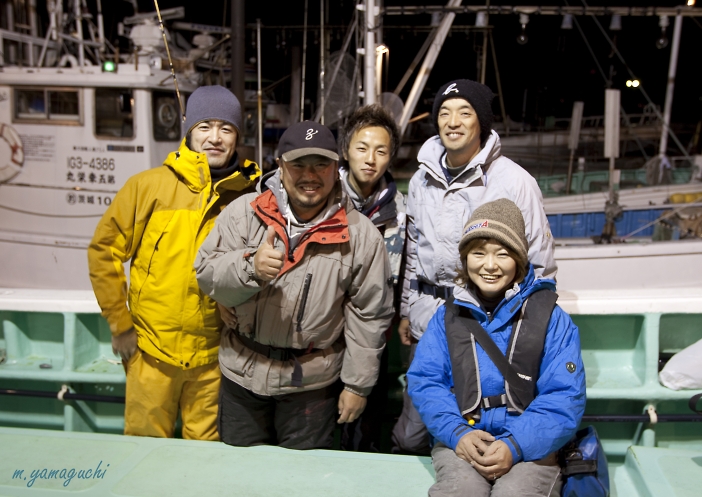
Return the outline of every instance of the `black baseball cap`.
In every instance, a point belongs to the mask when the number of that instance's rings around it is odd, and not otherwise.
[[[301,157],[312,155],[319,155],[335,161],[339,160],[336,141],[333,134],[330,129],[323,125],[312,121],[304,121],[288,127],[281,137],[278,146],[280,157],[286,162],[292,161]]]

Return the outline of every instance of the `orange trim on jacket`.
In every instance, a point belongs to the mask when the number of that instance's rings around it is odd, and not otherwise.
[[[273,226],[277,234],[284,243],[286,250],[285,262],[278,276],[293,268],[304,257],[305,249],[309,243],[328,244],[349,243],[348,219],[344,208],[340,208],[332,217],[316,225],[303,235],[303,239],[291,254],[289,244],[289,238],[285,228],[286,220],[280,210],[275,195],[269,190],[255,198],[250,204],[254,211],[267,226]]]

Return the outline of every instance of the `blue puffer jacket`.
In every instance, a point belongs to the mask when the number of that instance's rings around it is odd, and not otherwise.
[[[522,415],[508,414],[506,407],[482,409],[480,421],[471,428],[461,414],[453,391],[453,380],[444,322],[446,307],[442,305],[432,318],[424,335],[420,341],[407,376],[409,395],[431,434],[442,443],[454,450],[460,438],[472,429],[484,430],[506,443],[512,452],[513,462],[538,460],[561,448],[575,433],[584,412],[586,397],[585,373],[582,362],[578,329],[567,314],[558,305],[554,308],[549,322],[535,398]],[[535,279],[532,266],[524,281],[510,289],[489,320],[487,314],[468,290],[456,287],[455,302],[470,309],[477,320],[490,335],[503,353],[507,352],[513,319],[522,306],[506,305],[518,299],[524,300],[535,291],[546,288],[555,289],[553,280]],[[476,342],[482,395],[486,397],[505,393],[504,378],[481,347]],[[577,366],[572,374],[565,366],[570,361]]]

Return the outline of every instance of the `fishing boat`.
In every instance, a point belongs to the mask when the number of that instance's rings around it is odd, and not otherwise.
[[[161,164],[168,153],[176,148],[181,137],[181,107],[176,98],[173,80],[162,46],[162,35],[155,22],[156,13],[139,14],[124,20],[134,44],[139,50],[125,56],[111,51],[94,26],[75,0],[64,18],[61,1],[50,14],[51,27],[44,38],[2,29],[1,38],[18,53],[30,54],[29,64],[19,65],[6,57],[0,64],[0,255],[4,267],[0,275],[0,287],[90,289],[86,262],[86,249],[98,221],[119,189],[130,176]],[[185,65],[178,81],[184,98],[199,85],[197,78]],[[167,19],[184,16],[183,7],[163,12]]]
[[[275,447],[236,448],[213,442],[122,437],[125,376],[122,365],[111,349],[111,334],[88,283],[85,252],[93,227],[128,176],[157,164],[178,144],[180,110],[162,57],[153,51],[128,60],[116,59],[115,71],[104,71],[98,60],[63,58],[49,39],[22,37],[20,43],[39,53],[44,45],[56,51],[56,66],[4,67],[0,70],[0,120],[2,127],[0,174],[0,255],[3,265],[0,287],[0,495],[48,495],[60,491],[96,495],[188,495],[231,493],[246,495],[425,495],[434,478],[430,458],[330,451],[295,452]],[[702,390],[672,390],[658,383],[658,369],[670,356],[702,338],[702,241],[688,240],[593,245],[584,229],[574,239],[557,238],[559,303],[580,327],[588,400],[585,423],[597,426],[607,454],[612,496],[696,495],[702,483],[700,418],[688,409],[689,398]],[[548,216],[596,213],[608,195],[594,192],[546,199]],[[633,205],[636,194],[664,210],[671,195],[693,193],[696,187],[674,185],[619,193],[622,206]],[[144,38],[158,38],[152,16],[146,20]],[[180,89],[187,94],[198,82],[180,79]],[[391,361],[400,362],[398,342],[391,341]]]

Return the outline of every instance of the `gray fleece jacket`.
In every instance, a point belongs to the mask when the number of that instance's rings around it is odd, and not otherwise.
[[[554,256],[554,242],[544,210],[541,192],[535,179],[521,167],[501,154],[499,135],[493,130],[485,145],[461,173],[449,182],[441,163],[446,152],[438,135],[426,141],[418,154],[419,168],[410,181],[408,192],[406,266],[402,297],[401,316],[409,319],[412,336],[420,339],[431,317],[443,303],[443,299],[420,293],[411,287],[411,280],[418,280],[432,285],[453,287],[459,264],[458,246],[466,223],[476,208],[485,203],[502,198],[510,199],[521,209],[525,222],[529,261],[534,265],[535,277],[555,279],[557,268]]]

